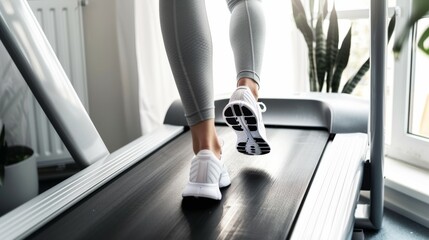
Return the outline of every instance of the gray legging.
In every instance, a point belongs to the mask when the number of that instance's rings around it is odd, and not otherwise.
[[[160,0],[160,16],[163,39],[170,64],[185,111],[185,116],[190,127],[202,121],[214,118],[214,104],[212,58],[212,41],[206,11],[205,0]],[[231,13],[230,28],[230,40],[234,55],[237,74],[237,80],[244,77],[251,78],[259,84],[259,74],[262,62],[265,31],[265,21],[260,0],[226,0]]]

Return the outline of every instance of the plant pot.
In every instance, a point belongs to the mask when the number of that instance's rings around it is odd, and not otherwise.
[[[3,184],[0,188],[0,216],[19,206],[24,203],[38,195],[39,188],[37,167],[35,154],[34,156],[31,149],[31,156],[28,158],[19,162],[9,165],[5,166],[5,176]],[[16,146],[13,148],[27,148],[20,146]]]

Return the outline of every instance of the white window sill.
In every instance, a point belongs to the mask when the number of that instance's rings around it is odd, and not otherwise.
[[[393,159],[389,157],[385,157],[384,167],[385,183],[385,206],[390,209],[421,224],[429,229],[429,171],[419,168],[398,160]]]

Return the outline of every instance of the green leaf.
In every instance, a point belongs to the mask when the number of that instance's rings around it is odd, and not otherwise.
[[[344,86],[342,90],[342,93],[348,93],[348,94],[352,93],[355,88],[361,80],[366,73],[367,73],[370,68],[370,60],[369,57],[359,69],[354,76],[349,79]],[[388,29],[388,42],[389,42],[393,33],[396,23],[396,14],[394,14],[390,20],[389,22]]]
[[[297,28],[301,31],[308,46],[313,44],[313,32],[307,21],[307,18],[302,4],[300,0],[292,0],[293,14],[295,23]]]
[[[320,15],[317,22],[316,27],[316,69],[317,67],[318,90],[321,91],[322,89],[324,84],[326,73],[326,41],[325,36],[323,30],[323,17],[324,16]]]
[[[327,37],[326,50],[326,57],[327,79],[327,92],[329,92],[331,88],[332,77],[335,67],[335,62],[337,57],[338,51],[338,21],[337,14],[335,8],[335,4],[331,12],[329,25]]]
[[[417,21],[423,17],[429,10],[429,1],[427,0],[413,0],[412,4],[412,8],[411,12],[410,17],[407,21],[407,22],[402,28],[398,35],[397,39],[396,39],[393,47],[393,51],[396,57],[397,56],[398,56],[401,50],[404,43],[408,38],[410,34],[410,31]]]
[[[336,61],[336,66],[334,74],[332,80],[332,92],[338,92],[339,87],[342,75],[343,72],[348,63],[349,58],[350,54],[351,42],[351,32],[352,28],[350,26],[350,28],[342,43],[341,47],[338,53]]]
[[[309,74],[310,80],[309,78],[310,84],[310,91],[319,91],[318,83],[317,78],[316,69],[315,71],[316,66],[314,54],[314,49],[313,47],[309,47],[308,55],[309,57]]]
[[[429,1],[427,0],[413,0],[411,13],[410,17],[410,21],[415,22],[422,18],[429,10]]]
[[[393,15],[390,20],[388,26],[388,43],[390,40],[396,25],[396,14],[393,14]]]
[[[393,48],[394,56],[397,57],[398,57],[404,43],[408,38],[409,34],[409,30],[410,30],[413,24],[407,23],[402,29],[400,33],[396,39],[394,43]]]
[[[321,6],[323,6],[323,9],[319,9],[319,13],[321,13],[324,20],[328,14],[328,8],[327,10],[328,5],[327,0],[323,1],[322,0]]]
[[[424,52],[429,55],[429,47],[425,47],[425,40],[426,42],[429,38],[429,26],[424,32],[420,38],[418,42],[418,45],[419,49],[420,49]]]
[[[360,68],[354,76],[347,81],[342,90],[342,93],[348,93],[348,94],[352,93],[355,88],[360,81],[370,68],[370,61],[369,57],[366,61]]]

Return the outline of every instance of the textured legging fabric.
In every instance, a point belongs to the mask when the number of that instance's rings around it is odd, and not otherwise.
[[[205,0],[160,0],[160,17],[162,33],[165,47],[177,87],[183,104],[188,125],[192,126],[202,121],[214,118],[214,103],[212,57],[212,42],[206,10]],[[250,78],[259,84],[260,80],[259,75],[262,63],[265,31],[265,20],[260,0],[226,0],[231,13],[230,28],[230,40],[234,55],[237,74],[237,80],[244,77]]]

